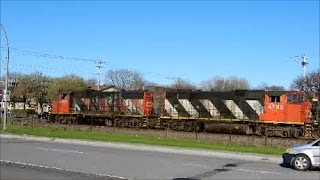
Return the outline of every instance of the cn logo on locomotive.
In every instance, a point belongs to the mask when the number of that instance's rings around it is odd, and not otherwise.
[[[63,99],[59,101],[61,102],[59,103],[63,104],[67,104],[67,100]]]

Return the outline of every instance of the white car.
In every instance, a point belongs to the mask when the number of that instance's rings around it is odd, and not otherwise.
[[[295,169],[300,171],[304,171],[309,169],[313,167],[320,167],[320,139],[316,140],[311,143],[302,145],[296,145],[290,148],[289,147],[284,155],[283,153],[283,163],[287,164],[291,166]]]

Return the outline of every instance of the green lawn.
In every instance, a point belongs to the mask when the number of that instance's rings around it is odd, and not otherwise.
[[[53,137],[57,138],[89,140],[130,143],[145,144],[153,145],[170,146],[185,148],[190,148],[212,150],[218,150],[239,152],[252,153],[256,153],[276,155],[281,155],[285,150],[284,148],[266,147],[260,147],[241,145],[208,142],[204,141],[197,141],[194,139],[187,139],[165,138],[160,138],[148,135],[130,135],[122,133],[113,133],[89,131],[70,130],[66,129],[66,130],[50,127],[29,126],[13,125],[10,124],[5,132],[5,133],[20,134],[24,134],[36,136]],[[0,131],[2,133],[4,132]]]

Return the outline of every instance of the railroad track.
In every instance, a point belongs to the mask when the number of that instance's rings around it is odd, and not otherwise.
[[[159,138],[194,139],[198,141],[217,142],[237,144],[242,144],[255,146],[276,147],[280,147],[284,148],[291,146],[295,144],[303,144],[308,142],[313,139],[306,139],[302,138],[298,139],[292,138],[274,137],[270,137],[253,135],[244,135],[226,134],[222,134],[202,132],[195,132],[175,131],[167,129],[163,130],[159,129],[133,128],[125,127],[112,127],[92,125],[84,125],[64,124],[50,123],[45,120],[33,119],[11,119],[11,123],[23,125],[27,126],[42,127],[53,127],[59,129],[68,130],[102,132],[114,133],[118,133],[132,135],[144,135],[157,137]]]

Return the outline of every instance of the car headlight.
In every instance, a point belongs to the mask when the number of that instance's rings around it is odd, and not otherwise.
[[[292,148],[288,148],[286,151],[286,153],[290,154],[294,151],[293,150]]]

